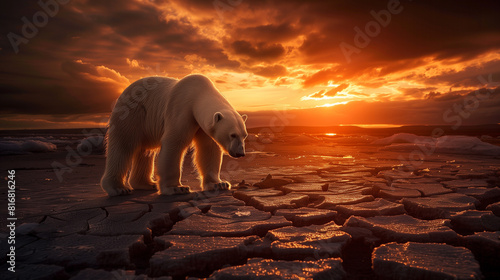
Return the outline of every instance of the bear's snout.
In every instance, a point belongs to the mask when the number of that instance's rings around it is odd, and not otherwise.
[[[231,148],[229,152],[230,156],[234,158],[237,158],[245,156],[245,149],[244,145],[242,141],[233,141],[231,144]]]
[[[244,151],[242,152],[237,152],[235,155],[236,159],[237,158],[245,156],[245,152]]]
[[[236,158],[242,157],[246,155],[245,152],[244,148],[242,147],[241,147],[235,151],[231,150],[229,153],[231,157]]]
[[[240,153],[239,152],[235,153],[232,153],[232,151],[229,155],[234,158],[238,158],[246,156],[245,155],[245,154],[244,152]]]

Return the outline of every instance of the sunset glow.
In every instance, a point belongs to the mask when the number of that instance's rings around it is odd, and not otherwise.
[[[500,30],[496,12],[498,4],[493,2],[477,4],[469,3],[470,7],[458,7],[452,2],[434,3],[435,9],[420,2],[400,1],[401,12],[392,16],[390,22],[375,36],[371,36],[366,47],[355,47],[356,29],[374,20],[371,12],[385,9],[386,3],[349,4],[336,1],[285,1],[279,2],[257,1],[240,1],[224,10],[217,9],[211,1],[100,1],[75,0],[61,7],[59,12],[28,42],[15,45],[4,35],[0,52],[2,76],[2,104],[0,108],[0,128],[33,128],[101,125],[121,92],[132,82],[142,77],[158,75],[180,78],[192,73],[206,74],[239,112],[250,112],[249,125],[263,125],[251,113],[290,110],[299,116],[316,117],[302,110],[332,110],[317,114],[329,116],[320,124],[333,125],[354,123],[420,124],[447,124],[443,114],[455,104],[461,104],[477,89],[487,90],[490,94],[464,122],[472,124],[498,123],[500,118]],[[11,10],[2,19],[2,34],[22,34],[22,16],[32,17],[25,3],[12,4]],[[347,56],[341,46],[347,44],[358,50]],[[34,0],[31,4],[34,11],[41,9]],[[76,114],[78,121],[70,120]]]

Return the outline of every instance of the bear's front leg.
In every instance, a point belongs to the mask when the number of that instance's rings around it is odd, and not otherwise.
[[[231,187],[230,183],[220,180],[220,171],[223,153],[217,143],[210,137],[200,129],[194,136],[195,152],[194,161],[198,170],[200,175],[201,185],[203,191],[218,190],[229,190]]]
[[[181,168],[186,150],[189,142],[184,141],[180,141],[174,137],[169,137],[162,140],[162,144],[158,159],[159,192],[160,195],[164,195],[183,194],[190,193],[190,187],[181,185]]]

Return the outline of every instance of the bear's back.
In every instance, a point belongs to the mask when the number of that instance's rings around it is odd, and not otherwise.
[[[148,99],[154,98],[158,95],[164,94],[172,89],[178,81],[177,79],[166,77],[153,76],[140,79],[131,84],[125,89],[120,98],[124,98],[131,99],[138,101],[144,101]]]

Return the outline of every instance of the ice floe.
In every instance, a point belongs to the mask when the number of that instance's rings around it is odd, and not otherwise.
[[[486,209],[492,211],[496,216],[500,216],[500,201],[495,203],[494,203],[487,206]]]
[[[112,268],[131,267],[133,259],[145,257],[146,249],[142,236],[138,235],[100,236],[74,234],[63,237],[47,239],[40,239],[34,242],[30,243],[19,249],[16,253],[16,260],[23,264],[33,264],[40,263],[62,265],[68,269],[97,266],[97,267]]]
[[[328,194],[320,195],[320,201],[313,207],[324,209],[330,209],[335,210],[336,206],[341,205],[346,205],[353,204],[370,201],[374,201],[374,197],[371,195],[367,195],[352,193],[348,193],[344,194],[334,194],[332,195]]]
[[[389,199],[398,199],[412,197],[420,197],[421,195],[419,191],[418,190],[410,189],[399,189],[393,188],[395,189],[384,189],[379,192],[378,196]]]
[[[285,227],[269,231],[265,238],[273,241],[270,246],[272,254],[274,259],[295,260],[302,260],[308,258],[317,258],[340,257],[342,248],[351,240],[350,235],[343,231],[337,230],[332,230],[330,226],[313,226],[304,227]]]
[[[159,245],[166,249],[155,253],[150,260],[150,274],[154,277],[166,276],[183,277],[205,271],[212,271],[218,269],[227,264],[237,264],[246,258],[246,251],[245,244],[247,240],[256,237],[209,237],[191,236],[168,235],[155,238],[155,240]]]
[[[294,193],[290,193],[282,196],[276,196],[260,197],[256,196],[251,198],[248,204],[260,210],[272,212],[278,209],[284,209],[297,208],[307,206],[309,202],[309,198],[307,195]]]
[[[284,216],[285,218],[293,223],[293,225],[297,227],[310,225],[315,224],[324,224],[333,220],[337,216],[337,212],[332,210],[311,208],[303,207],[304,208],[292,209],[278,209],[275,214],[277,216]]]
[[[403,205],[399,203],[390,202],[382,198],[378,198],[373,201],[360,203],[352,205],[339,205],[335,208],[338,212],[348,216],[352,215],[366,217],[380,216],[391,215],[397,215],[406,213]]]
[[[346,278],[346,274],[342,267],[342,261],[339,257],[314,261],[281,261],[257,259],[250,259],[247,264],[243,265],[224,268],[213,273],[208,279],[211,280],[220,280],[231,279],[236,280],[259,279],[274,279],[278,280],[293,279],[325,279],[338,280]]]
[[[479,188],[461,188],[456,190],[458,194],[459,193],[474,197],[480,201],[482,205],[486,205],[490,203],[495,202],[500,200],[500,189],[499,187],[491,188],[481,188],[477,187]]]
[[[183,220],[176,223],[168,234],[177,235],[221,236],[232,237],[255,235],[263,236],[269,230],[292,225],[292,223],[281,216],[271,216],[270,213],[260,211],[250,206],[235,206],[233,207],[227,206],[227,209],[214,208],[214,210],[210,210],[207,214],[194,214]]]
[[[460,212],[451,216],[451,224],[453,227],[461,230],[477,232],[484,231],[500,231],[500,217],[496,216],[490,211],[465,210],[467,211]]]
[[[480,280],[482,276],[479,263],[475,259],[471,251],[462,247],[455,247],[445,244],[428,244],[409,242],[404,244],[392,243],[385,244],[375,249],[372,255],[372,259],[373,269],[376,274],[384,279],[472,279]]]
[[[254,184],[254,186],[260,188],[264,189],[267,188],[280,187],[282,186],[294,182],[290,179],[280,178],[272,178],[274,177],[270,174],[269,173],[266,177],[259,182]]]
[[[464,242],[465,246],[471,250],[481,262],[492,266],[498,268],[498,264],[500,263],[500,231],[495,232],[476,232],[474,235],[470,235],[463,237]]]
[[[269,189],[258,189],[252,188],[254,189],[246,189],[238,190],[233,193],[233,196],[238,199],[242,200],[246,202],[249,202],[252,197],[263,197],[276,196],[283,195],[283,192],[279,190]]]
[[[408,198],[401,199],[407,211],[413,216],[425,219],[448,218],[453,214],[465,210],[474,210],[479,203],[479,201],[472,197],[466,195],[455,193],[448,193],[450,194],[445,194],[428,197]]]
[[[463,188],[476,187],[488,187],[488,182],[485,180],[478,180],[467,179],[463,180],[457,180],[443,181],[443,184],[447,187],[453,189]]]
[[[449,220],[445,219],[429,220],[423,220],[417,219],[405,214],[401,215],[393,216],[380,216],[367,218],[355,216],[350,217],[344,224],[344,227],[360,227],[368,229],[372,231],[374,235],[386,241],[406,242],[410,241],[419,242],[457,242],[459,236],[452,229],[447,226],[449,224]]]
[[[390,186],[397,189],[414,189],[418,191],[423,195],[421,196],[428,196],[440,194],[450,193],[453,191],[452,190],[445,188],[441,184],[437,183],[431,184],[410,184],[398,183],[394,183]]]
[[[282,187],[281,188],[285,193],[294,192],[305,192],[318,191],[322,191],[322,185],[324,185],[325,184],[317,183],[292,183],[294,184],[289,184]]]

